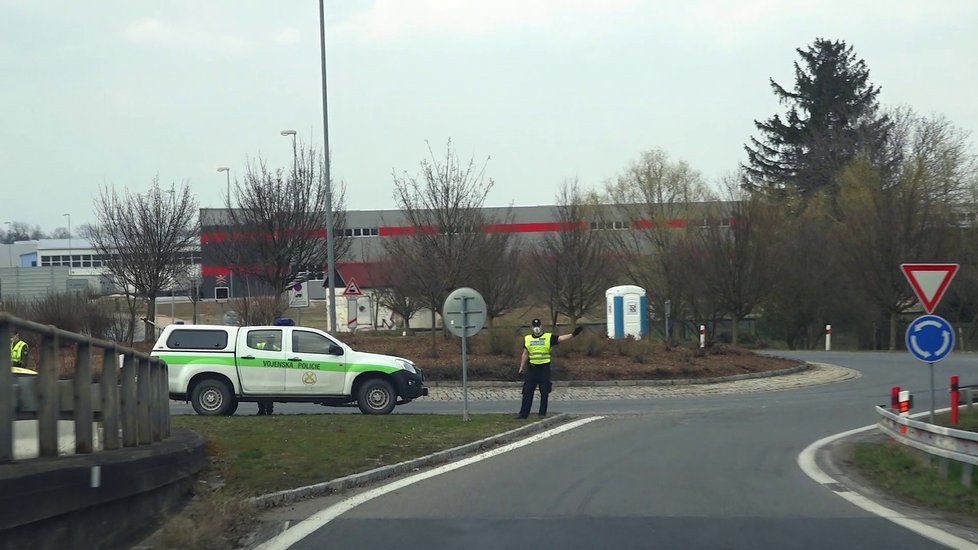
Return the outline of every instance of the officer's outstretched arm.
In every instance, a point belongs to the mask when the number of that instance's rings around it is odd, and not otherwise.
[[[570,334],[566,334],[558,336],[558,343],[563,342],[572,338],[578,335],[583,331],[583,327],[579,326],[574,329],[574,331]]]

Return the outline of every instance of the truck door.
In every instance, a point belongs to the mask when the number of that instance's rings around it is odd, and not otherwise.
[[[288,347],[287,359],[290,364],[285,381],[287,393],[323,395],[344,395],[346,372],[345,349],[329,338],[319,333],[292,327]]]
[[[283,330],[279,328],[260,329],[242,329],[239,338],[236,348],[236,361],[243,390],[246,393],[280,393],[284,391],[286,373],[290,364],[285,360],[286,353],[283,348]]]

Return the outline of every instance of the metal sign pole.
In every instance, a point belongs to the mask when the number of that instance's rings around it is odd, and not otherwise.
[[[929,362],[930,370],[930,391],[931,395],[930,412],[930,423],[933,424],[935,423],[935,405],[936,401],[935,390],[935,385],[934,362]]]
[[[486,307],[484,299],[477,291],[467,287],[462,287],[450,293],[444,303],[442,311],[444,328],[462,339],[462,373],[463,395],[463,421],[470,421],[468,407],[467,352],[467,337],[476,335],[483,327],[486,320]],[[472,301],[471,306],[468,300]]]
[[[468,320],[468,313],[467,302],[470,297],[463,297],[461,301],[462,327],[463,325],[462,342],[462,370],[463,392],[463,421],[470,421],[468,409],[467,386],[467,340],[466,333],[469,327]]]

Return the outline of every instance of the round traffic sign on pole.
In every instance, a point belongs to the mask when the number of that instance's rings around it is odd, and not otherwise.
[[[452,291],[444,302],[442,313],[444,327],[457,336],[461,337],[463,396],[463,420],[469,421],[468,406],[467,381],[467,338],[476,334],[483,328],[487,318],[487,310],[485,301],[479,292],[471,288],[463,287]]]
[[[954,331],[950,324],[944,319],[935,315],[923,315],[911,322],[906,331],[905,341],[908,351],[919,360],[930,363],[941,361],[953,350],[954,342]]]
[[[486,303],[480,293],[472,288],[464,287],[452,291],[446,299],[443,306],[442,315],[445,328],[455,335],[461,337],[469,337],[478,333],[484,326],[487,318]]]

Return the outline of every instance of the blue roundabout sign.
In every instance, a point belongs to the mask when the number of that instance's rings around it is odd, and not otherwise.
[[[946,357],[952,350],[954,346],[954,331],[950,324],[943,318],[935,315],[925,315],[917,318],[908,326],[905,339],[907,349],[918,360],[930,363],[938,362]]]

